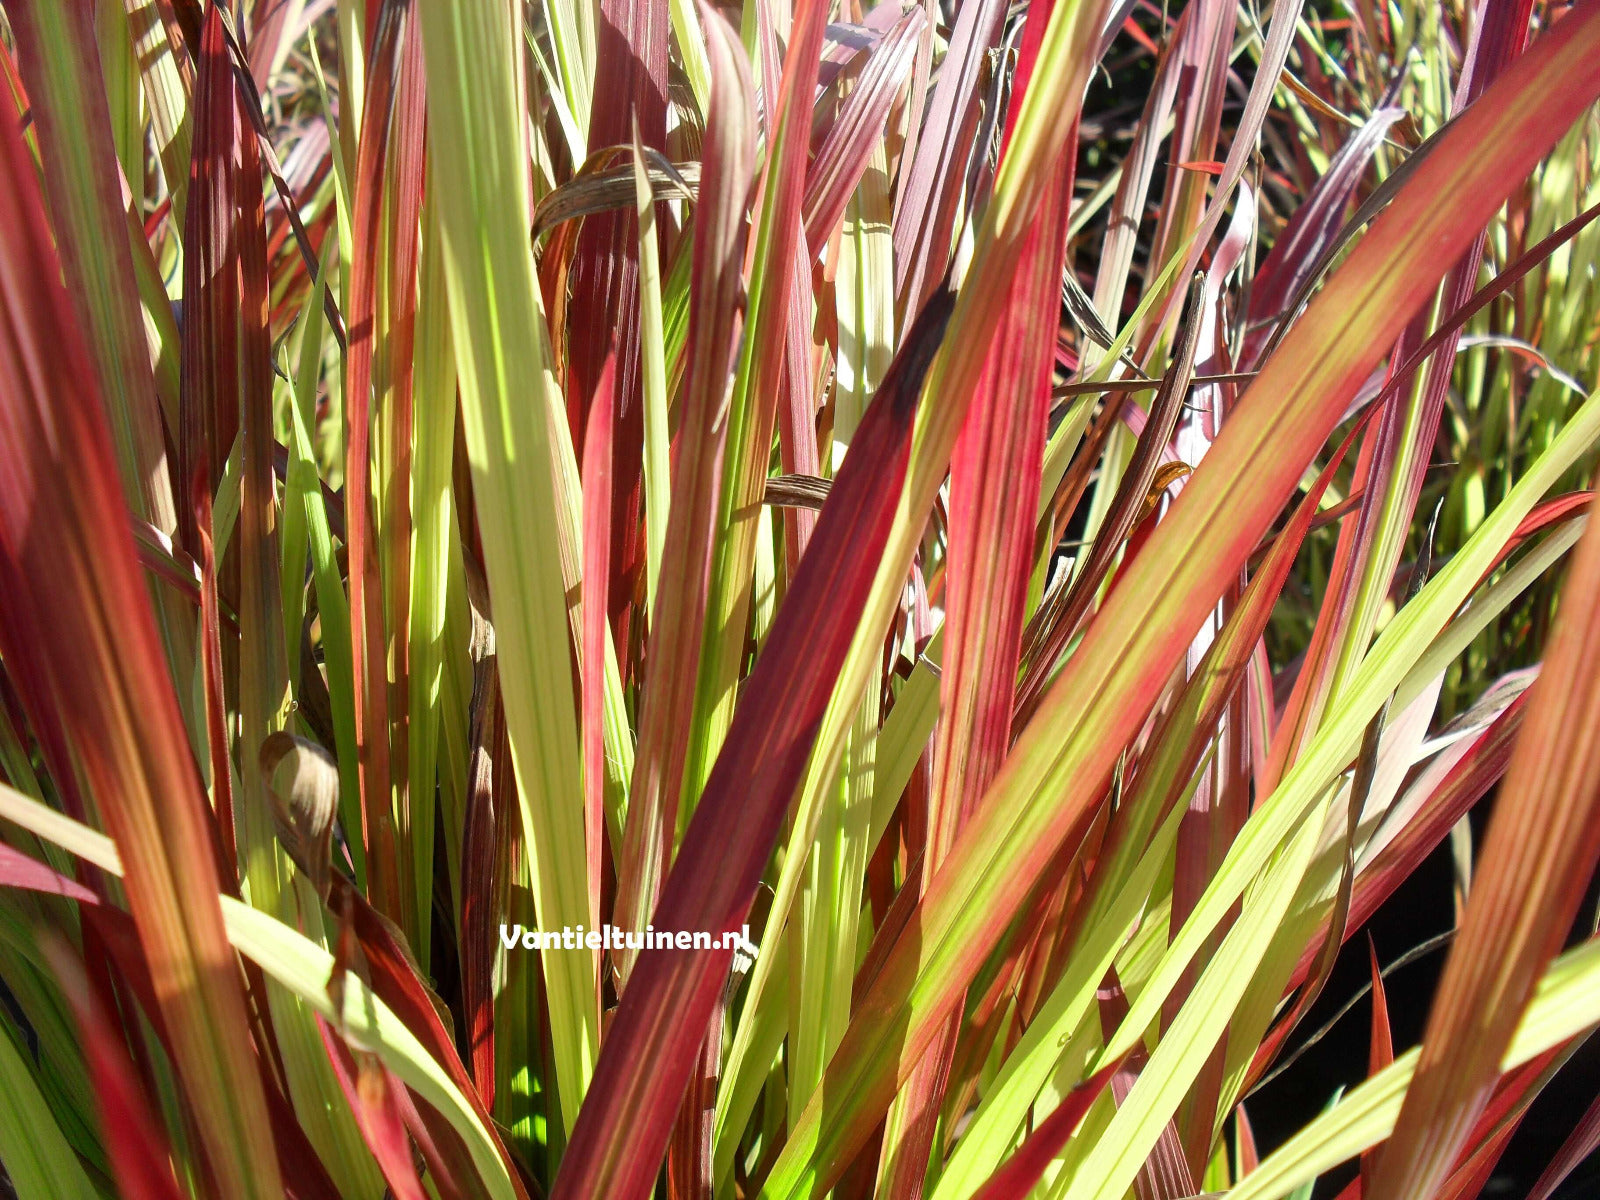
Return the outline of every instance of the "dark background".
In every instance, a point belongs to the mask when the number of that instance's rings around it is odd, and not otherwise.
[[[1281,1076],[1264,1086],[1245,1105],[1263,1157],[1320,1113],[1336,1088],[1356,1086],[1366,1076],[1371,1018],[1370,1000],[1363,999]],[[1522,1200],[1600,1090],[1600,1038],[1591,1037],[1534,1100],[1482,1195],[1486,1200]],[[1453,875],[1449,846],[1445,843],[1412,875],[1368,924],[1382,966],[1387,966],[1409,949],[1454,926]],[[1421,1040],[1429,1005],[1449,948],[1443,947],[1387,976],[1385,984],[1395,1052],[1401,1054]],[[1290,1052],[1334,1015],[1371,978],[1365,931],[1349,939],[1321,996],[1290,1041]],[[1600,1155],[1592,1155],[1555,1193],[1562,1200],[1589,1200],[1600,1197]],[[1357,1172],[1352,1163],[1323,1176],[1316,1187],[1315,1200],[1331,1200]],[[1577,922],[1583,933],[1592,922],[1598,892],[1593,882]],[[1489,802],[1479,803],[1473,817],[1475,845],[1480,844]]]

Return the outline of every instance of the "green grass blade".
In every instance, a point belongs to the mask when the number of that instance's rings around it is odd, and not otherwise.
[[[429,119],[436,191],[463,413],[494,613],[507,724],[520,792],[525,839],[533,854],[533,887],[539,922],[547,929],[589,922],[582,809],[573,803],[581,788],[576,711],[570,680],[570,648],[558,534],[548,516],[556,507],[547,412],[559,404],[543,348],[543,312],[527,235],[528,191],[520,33],[511,10],[493,0],[422,0],[421,23],[430,86]],[[593,1070],[599,1034],[593,955],[587,951],[544,950],[543,959],[563,1121],[570,1130]]]
[[[413,898],[416,927],[425,932],[431,924],[434,841],[434,801],[442,723],[459,716],[444,688],[448,607],[454,572],[461,571],[460,552],[451,553],[458,536],[452,472],[457,410],[455,364],[445,292],[444,258],[435,207],[424,208],[415,358],[413,448],[411,490],[412,520],[408,773],[412,823],[413,879]],[[459,867],[459,851],[446,860]],[[454,876],[451,891],[460,901]]]
[[[642,394],[644,413],[644,474],[647,545],[647,610],[653,617],[660,585],[660,575],[670,508],[669,402],[661,291],[662,281],[651,191],[636,135],[634,160],[639,236],[639,274],[640,338],[643,361]]]
[[[55,1119],[24,1058],[9,1020],[0,1019],[0,1085],[6,1097],[7,1120],[0,1123],[0,1163],[20,1200],[100,1200],[97,1193]]]

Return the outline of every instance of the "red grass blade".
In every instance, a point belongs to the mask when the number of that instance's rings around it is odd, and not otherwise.
[[[1435,1194],[1435,1200],[1477,1200],[1492,1176],[1511,1139],[1527,1114],[1529,1106],[1559,1066],[1565,1053],[1560,1047],[1547,1051],[1502,1078],[1488,1107],[1478,1122],[1446,1181]]]
[[[909,322],[936,288],[945,273],[955,217],[978,120],[978,86],[984,60],[999,34],[1007,6],[999,0],[974,0],[960,6],[924,122],[926,131],[918,142],[910,166],[902,168],[901,190],[896,201],[893,235],[896,276],[896,306],[902,322]]]
[[[462,850],[460,940],[462,1004],[465,1016],[467,1051],[474,1081],[486,1107],[494,1104],[496,1085],[494,1023],[496,927],[508,910],[510,864],[505,849],[510,832],[513,780],[494,655],[484,655],[475,669]]]
[[[219,394],[218,382],[238,379],[237,338],[233,333],[242,302],[236,264],[235,199],[235,164],[240,135],[239,109],[220,10],[213,9],[205,24],[194,101],[194,141],[184,225],[184,308],[179,423],[176,433],[179,486],[185,486],[203,472],[206,488],[214,493],[240,427],[236,385]],[[196,548],[194,527],[188,527],[183,544],[193,555]],[[180,521],[187,522],[193,503],[178,504]]]
[[[1529,1192],[1528,1200],[1549,1200],[1567,1176],[1600,1147],[1600,1094],[1579,1119],[1573,1130]]]
[[[0,846],[0,884],[78,900],[85,933],[85,955],[92,945],[104,954],[122,992],[135,998],[158,1038],[171,1054],[173,1044],[155,990],[148,963],[132,920],[120,909],[105,904],[99,895],[9,846]],[[287,1182],[288,1194],[299,1200],[340,1200],[339,1194],[299,1124],[293,1109],[263,1069],[261,1074],[279,1166]],[[93,970],[95,963],[86,961],[84,966]],[[90,986],[101,986],[96,979]]]
[[[1013,1154],[974,1196],[973,1200],[1022,1200],[1030,1194],[1045,1170],[1061,1151],[1083,1117],[1121,1064],[1113,1062],[1073,1089],[1049,1115],[1040,1122]]]
[[[607,597],[612,545],[612,499],[615,408],[611,402],[618,370],[614,353],[607,357],[588,411],[588,426],[583,440],[582,487],[582,524],[583,586],[580,697],[585,829],[590,928],[600,928],[602,850],[604,842],[604,675],[607,626]],[[599,989],[599,956],[595,956],[596,985]]]
[[[273,462],[275,448],[270,290],[265,250],[263,177],[258,139],[240,120],[231,195],[236,259],[226,264],[237,272],[239,284],[237,322],[237,380],[217,379],[212,384],[219,396],[237,395],[240,419],[240,506],[237,524],[238,599],[240,623],[238,682],[238,752],[246,763],[282,723],[289,699],[279,577],[281,558],[277,537],[279,516]],[[245,770],[241,779],[238,834],[243,857],[240,865],[251,881],[255,903],[264,906],[274,902],[279,884],[274,830],[259,771]],[[201,336],[229,336],[229,327],[201,330]],[[201,194],[191,185],[190,201],[201,200]],[[242,103],[236,96],[235,110],[242,118]]]
[[[1312,305],[1245,394],[1203,462],[1095,619],[1041,706],[1040,715],[1021,735],[993,789],[1000,799],[982,806],[939,872],[899,949],[891,955],[834,1058],[823,1092],[852,1099],[848,1110],[814,1101],[790,1126],[789,1141],[768,1182],[775,1195],[790,1195],[835,1177],[863,1113],[887,1099],[979,967],[982,953],[1005,929],[1060,846],[1082,829],[1119,752],[1136,731],[1204,618],[1236,574],[1398,328],[1431,295],[1440,272],[1600,90],[1600,3],[1573,9],[1449,130]],[[1362,312],[1364,337],[1349,336],[1349,313]],[[1200,529],[1206,529],[1211,553],[1190,553]],[[1446,211],[1436,205],[1441,190],[1458,199]]]
[[[61,896],[84,903],[99,904],[100,897],[84,885],[57,872],[53,868],[8,844],[0,843],[0,886],[17,888]]]
[[[387,278],[385,314],[386,393],[381,399],[381,461],[388,463],[387,492],[380,499],[382,519],[379,553],[384,597],[388,731],[395,817],[405,890],[414,902],[401,906],[402,925],[425,964],[430,960],[433,855],[427,851],[434,837],[434,804],[421,800],[414,812],[410,792],[410,671],[412,587],[412,517],[415,359],[422,205],[426,170],[426,83],[416,4],[406,7],[388,151],[389,186],[385,188]],[[418,782],[432,797],[433,779]]]
[[[183,1200],[185,1193],[179,1188],[170,1164],[166,1139],[150,1108],[125,1047],[117,1032],[121,1026],[95,997],[77,957],[61,942],[47,942],[43,948],[76,1018],[105,1139],[107,1156],[123,1200]]]
[[[1368,1077],[1373,1077],[1393,1062],[1394,1056],[1386,992],[1373,941],[1369,935],[1368,942],[1372,1005]],[[1375,1151],[1363,1152],[1360,1158],[1360,1181],[1364,1190],[1370,1186],[1372,1172],[1377,1156]]]
[[[926,21],[921,9],[913,8],[871,50],[869,59],[812,161],[807,175],[803,209],[807,244],[814,255],[820,251],[837,226],[865,170],[872,148],[882,136],[889,112],[906,81]]]
[[[31,676],[25,694],[47,705],[29,712],[34,728],[56,727],[70,736],[79,768],[123,856],[129,905],[151,965],[156,996],[169,1021],[175,1056],[220,1185],[229,1195],[274,1200],[282,1193],[265,1101],[256,1074],[237,964],[223,928],[206,803],[154,624],[92,371],[62,287],[28,149],[14,120],[0,120],[0,431],[0,583],[6,597],[0,645],[9,673]]]
[[[723,408],[728,375],[742,330],[742,266],[746,244],[744,209],[754,170],[754,98],[744,54],[726,20],[702,8],[714,97],[703,152],[701,202],[696,208],[685,379],[660,588],[651,634],[652,657],[644,685],[640,729],[619,867],[615,918],[620,927],[638,929],[650,918],[670,856],[688,750],[680,733],[682,714],[692,709],[702,656],[712,548],[727,429]],[[624,979],[631,968],[630,956],[614,957]]]
[[[1366,122],[1345,141],[1305,202],[1296,209],[1252,281],[1250,306],[1241,367],[1252,369],[1272,334],[1274,323],[1287,315],[1286,306],[1305,281],[1323,249],[1341,230],[1345,212],[1369,164],[1392,124],[1404,114],[1398,107],[1375,109]]]
[[[858,620],[879,554],[888,536],[906,470],[916,398],[951,309],[947,292],[931,303],[908,336],[857,432],[819,520],[810,550],[800,566],[742,699],[653,917],[658,928],[723,932],[739,929],[746,916]],[[733,953],[731,949],[644,955],[638,960],[600,1056],[591,1086],[552,1192],[553,1198],[600,1197],[634,1200],[648,1195]]]
[[[363,1054],[359,1063],[340,1036],[324,1018],[317,1015],[317,1025],[332,1068],[368,1147],[372,1152],[396,1200],[426,1200],[427,1196],[417,1176],[396,1095],[402,1085],[373,1055]]]
[[[477,1089],[473,1086],[439,1013],[437,1002],[424,984],[396,928],[362,897],[345,877],[335,873],[329,907],[346,921],[360,944],[373,992],[387,1005],[435,1059],[466,1098],[485,1129],[490,1133],[522,1200],[526,1200],[518,1174]]]
[[[385,249],[380,234],[385,203],[385,168],[399,85],[401,35],[408,7],[395,2],[376,3],[368,17],[376,22],[361,128],[353,203],[353,258],[350,289],[350,336],[345,385],[347,430],[345,487],[355,721],[369,891],[376,907],[395,921],[403,919],[391,791],[390,714],[382,583],[374,528],[376,515],[372,487],[372,433],[378,327],[378,255]]]
[[[937,872],[956,836],[1000,768],[1012,740],[1016,677],[1020,658],[1049,410],[1076,150],[1075,134],[1055,167],[1056,175],[1026,236],[1019,272],[998,324],[979,386],[952,455],[946,573],[946,644],[922,886]],[[891,1200],[919,1200],[955,1051],[959,1020],[951,1019],[902,1090],[891,1124],[896,1137],[885,1139],[878,1190]],[[1026,89],[1054,3],[1030,9],[1014,87]]]
[[[1395,1061],[1385,987],[1379,966],[1374,945],[1369,936],[1368,943],[1372,990],[1372,1012],[1368,1075],[1372,1077]]]
[[[75,314],[89,344],[129,506],[165,533],[174,533],[178,520],[166,458],[162,420],[139,301],[126,212],[96,38],[93,6],[73,3],[44,6],[33,0],[7,7],[18,39],[19,58],[34,98],[32,112],[57,236],[56,243]]]
[[[1587,490],[1563,494],[1543,502],[1532,510],[1497,552],[1493,561],[1479,581],[1480,585],[1517,549],[1529,538],[1551,527],[1586,512],[1597,493]]]
[[[643,424],[639,297],[638,222],[632,205],[588,218],[579,234],[569,276],[571,291],[565,318],[568,340],[566,385],[570,426],[580,456],[590,416],[578,406],[601,402],[611,405],[614,446],[611,480],[612,559],[607,610],[612,614],[619,653],[629,644],[627,612],[645,555],[639,517],[642,494]],[[636,132],[643,145],[662,151],[666,146],[669,22],[668,0],[599,0],[594,78],[588,130],[590,152],[631,144]],[[616,364],[607,384],[607,358],[615,354]]]
[[[717,1093],[722,1047],[722,1016],[720,1003],[709,1026],[673,1130],[666,1161],[667,1200],[707,1200],[715,1194],[713,1144]]]

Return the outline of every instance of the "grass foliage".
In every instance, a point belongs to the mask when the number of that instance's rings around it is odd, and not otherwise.
[[[1588,521],[1600,434],[1600,0],[1186,0],[926,0],[244,0],[0,0],[0,1193],[27,1200],[856,1198],[1470,1200],[1484,1191],[1528,1107],[1600,1022],[1600,942],[1582,902],[1600,855],[1600,529]],[[1295,1060],[1342,950],[1437,851],[1456,863],[1456,928],[1419,1046],[1395,1046],[1377,953],[1365,1078],[1279,1146],[1256,1144],[1255,1089]],[[760,953],[629,948],[643,930],[748,931]],[[1545,1200],[1600,1142],[1600,1103],[1581,1116],[1532,1193]],[[603,943],[508,949],[502,929],[582,928]]]

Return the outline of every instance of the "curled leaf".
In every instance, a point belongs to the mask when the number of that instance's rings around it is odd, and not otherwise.
[[[331,879],[331,837],[340,794],[338,768],[332,756],[314,742],[278,730],[262,742],[257,760],[272,804],[272,814],[278,839],[295,864],[307,875],[323,897],[328,895]]]

